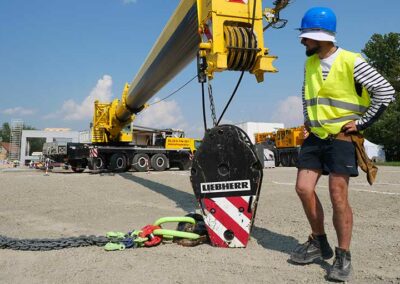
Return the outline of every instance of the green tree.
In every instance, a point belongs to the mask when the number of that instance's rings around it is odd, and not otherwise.
[[[0,129],[0,135],[2,142],[10,142],[10,127],[9,123],[5,122],[6,123],[3,123],[1,128]]]
[[[400,121],[400,99],[398,95],[400,91],[400,33],[391,33],[382,35],[375,33],[367,43],[362,51],[365,55],[368,62],[389,81],[396,91],[396,101],[389,106],[379,120],[366,130],[365,133],[366,138],[370,141],[384,146],[386,157],[388,161],[400,161],[400,133],[399,129]]]

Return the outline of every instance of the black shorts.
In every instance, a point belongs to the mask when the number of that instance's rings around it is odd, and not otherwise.
[[[300,151],[297,164],[297,168],[302,169],[309,169],[322,170],[322,175],[327,175],[331,173],[342,174],[353,177],[358,176],[358,169],[355,148],[352,142],[335,139],[321,139],[311,133],[305,140]]]

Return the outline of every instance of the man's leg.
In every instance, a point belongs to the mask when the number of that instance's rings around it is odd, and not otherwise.
[[[303,264],[311,263],[316,259],[325,258],[323,259],[328,259],[333,256],[333,252],[328,242],[324,229],[324,214],[322,206],[315,191],[316,184],[322,172],[318,170],[299,169],[297,177],[296,187],[296,191],[302,202],[303,206],[305,212],[311,227],[312,233],[309,237],[307,242],[298,245],[292,252],[290,258],[293,262]]]
[[[338,240],[338,247],[345,250],[349,250],[351,239],[353,223],[353,217],[352,210],[349,203],[348,198],[348,192],[349,176],[331,173],[329,177],[329,186],[330,196],[333,208],[333,222],[336,232]]]
[[[353,214],[348,199],[348,190],[349,176],[331,173],[329,179],[329,188],[331,200],[333,208],[333,222],[336,232],[338,240],[338,246],[335,250],[336,257],[330,270],[328,276],[329,279],[341,281],[349,281],[352,272],[351,257],[349,248],[351,240],[353,221]]]
[[[322,206],[316,193],[315,188],[319,178],[321,175],[321,171],[316,170],[302,169],[298,170],[296,185],[296,191],[298,195],[301,200],[304,210],[309,222],[314,236],[321,235],[325,234],[324,227],[324,214]]]

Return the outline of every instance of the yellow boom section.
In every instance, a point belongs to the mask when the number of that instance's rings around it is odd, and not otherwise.
[[[92,142],[104,143],[121,140],[121,129],[134,119],[134,114],[138,113],[145,107],[147,102],[166,84],[171,80],[188,64],[198,55],[206,60],[206,68],[205,72],[208,78],[212,79],[216,71],[232,70],[237,71],[241,70],[248,71],[256,76],[258,82],[263,81],[263,72],[277,72],[271,63],[276,57],[268,55],[268,49],[264,47],[262,20],[262,0],[182,0],[163,30],[131,84],[125,86],[121,100],[116,100],[110,104],[106,111],[96,110],[94,114]],[[106,119],[100,116],[109,115]],[[254,21],[254,28],[250,27]]]

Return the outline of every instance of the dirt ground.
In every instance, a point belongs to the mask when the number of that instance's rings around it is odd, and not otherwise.
[[[73,248],[55,251],[39,252],[0,250],[0,283],[208,283],[325,283],[327,270],[332,261],[322,261],[305,266],[293,265],[288,260],[290,252],[298,242],[304,242],[310,231],[300,203],[294,191],[296,168],[265,169],[261,195],[251,239],[246,249],[220,249],[206,244],[189,248],[170,243],[151,248],[128,249],[123,251],[107,252],[99,247]],[[143,227],[164,216],[181,216],[194,210],[195,203],[187,171],[174,171],[143,173],[133,172],[111,175],[74,174],[60,171],[46,176],[39,170],[0,169],[0,235],[22,238],[54,238],[84,235],[104,235],[108,231],[119,231],[126,232]],[[354,271],[352,283],[400,283],[400,167],[380,167],[376,184],[372,187],[367,184],[364,174],[351,180],[350,198],[354,213],[354,227],[351,247]],[[327,235],[332,245],[337,243],[331,220],[332,215],[327,186],[327,178],[321,178],[318,191],[325,210]]]

